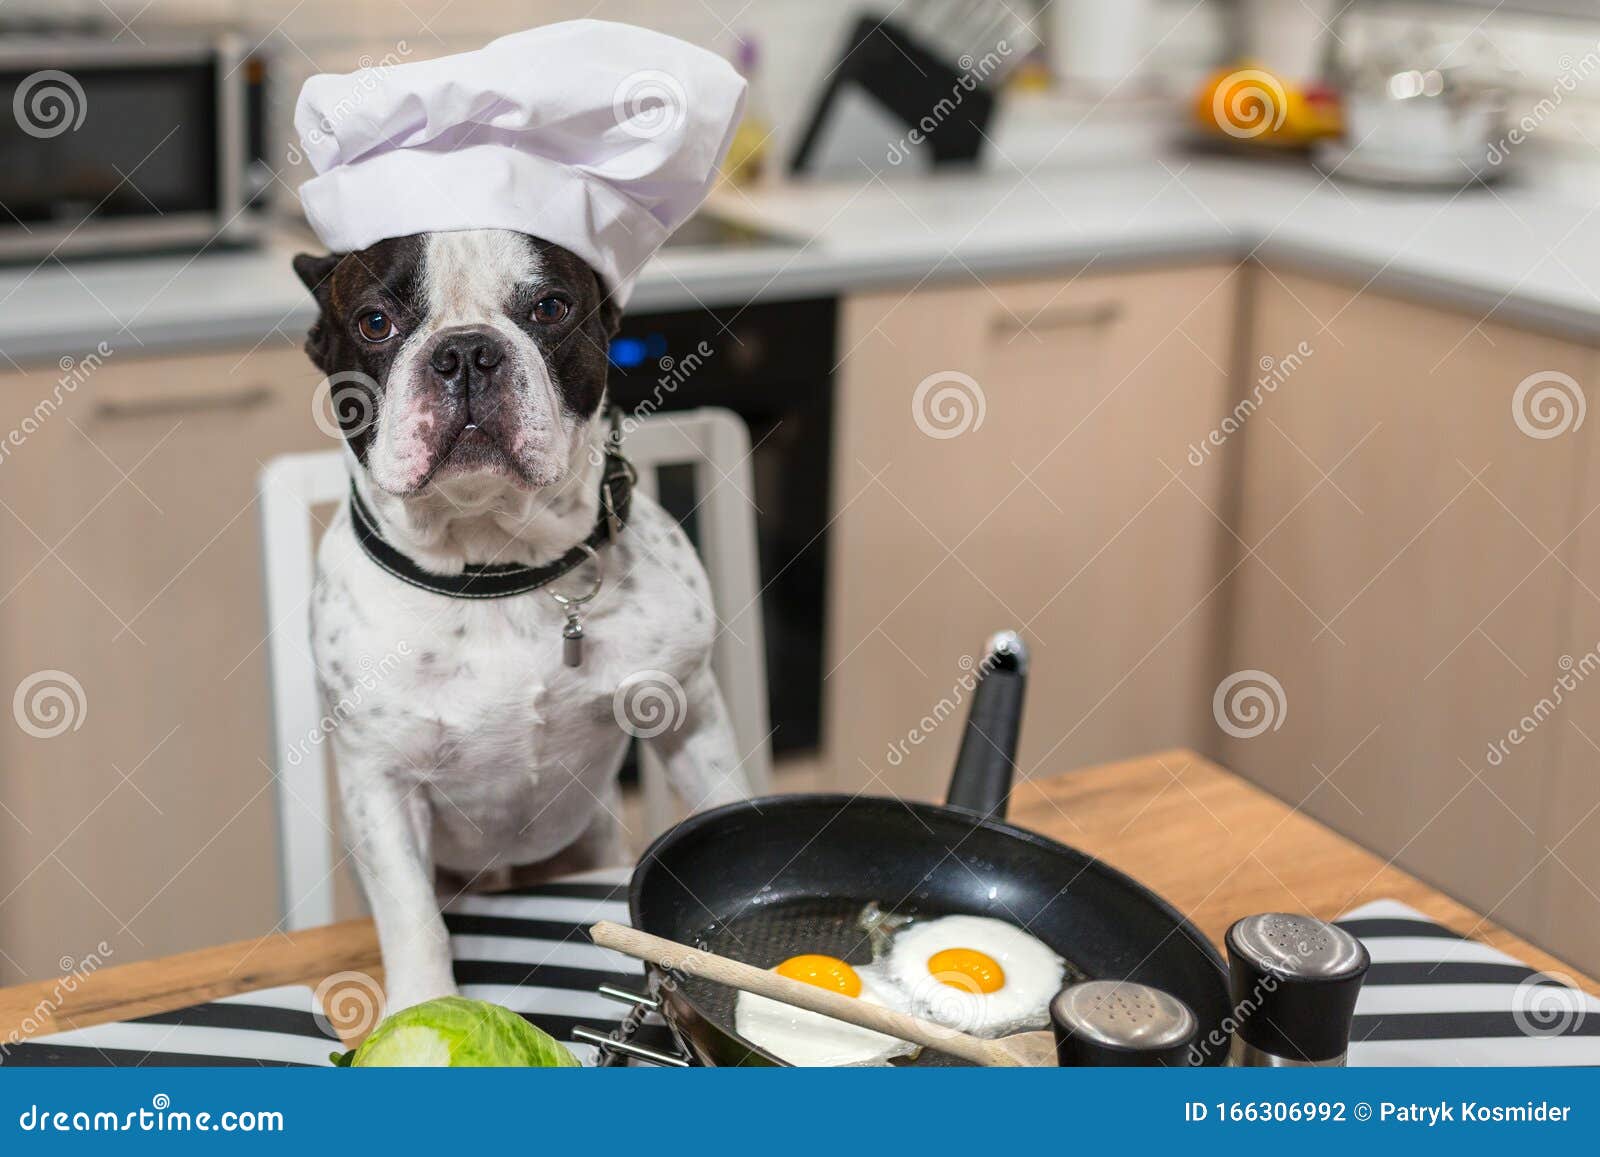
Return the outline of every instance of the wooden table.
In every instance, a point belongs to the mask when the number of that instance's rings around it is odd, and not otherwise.
[[[1218,944],[1231,921],[1245,914],[1272,910],[1304,911],[1329,919],[1365,901],[1386,897],[1403,901],[1458,932],[1483,940],[1542,969],[1563,972],[1597,996],[1599,985],[1463,906],[1193,752],[1174,750],[1017,785],[1010,816],[1017,823],[1099,856],[1161,893]],[[381,978],[380,956],[370,921],[359,920],[291,934],[284,933],[95,972],[68,994],[55,979],[0,990],[0,1041],[31,1016],[38,1023],[31,1035],[154,1013],[253,989],[296,983],[315,985],[335,973],[348,970]]]

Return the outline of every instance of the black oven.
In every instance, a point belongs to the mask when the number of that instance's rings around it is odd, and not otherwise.
[[[234,36],[189,40],[114,41],[94,38],[0,36],[0,190],[0,259],[39,260],[49,256],[169,248],[190,248],[255,239],[261,228],[253,179],[259,180],[264,76],[262,63]]]
[[[832,388],[837,304],[832,298],[756,304],[737,308],[627,315],[611,348],[610,393],[616,403],[639,414],[717,405],[738,413],[750,428],[754,484],[773,749],[778,754],[816,749],[820,742],[831,459]],[[694,538],[694,488],[691,470],[664,471],[660,479],[661,501]],[[663,371],[662,366],[680,367],[691,357],[692,373]]]

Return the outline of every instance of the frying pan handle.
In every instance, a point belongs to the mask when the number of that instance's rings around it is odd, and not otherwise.
[[[972,702],[947,795],[947,805],[998,818],[1005,817],[1012,781],[1025,690],[1027,649],[1015,631],[999,631],[990,639]]]

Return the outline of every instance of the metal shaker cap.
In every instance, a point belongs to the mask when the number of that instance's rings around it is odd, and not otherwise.
[[[1184,1066],[1190,1063],[1186,1055],[1198,1031],[1198,1019],[1183,1001],[1161,990],[1130,981],[1096,980],[1072,985],[1059,992],[1049,1007],[1061,1066]]]
[[[1229,984],[1235,1028],[1235,1054],[1257,1058],[1246,1063],[1341,1064],[1348,1047],[1355,1004],[1371,959],[1362,942],[1340,928],[1308,916],[1268,913],[1244,918],[1230,928],[1225,938],[1229,961]]]
[[[1227,936],[1230,949],[1245,957],[1258,968],[1288,979],[1334,980],[1365,972],[1369,955],[1361,942],[1340,928],[1312,917],[1280,913],[1266,913],[1244,918],[1235,924]]]

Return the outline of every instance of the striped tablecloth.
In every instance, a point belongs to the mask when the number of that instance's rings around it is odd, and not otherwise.
[[[314,990],[305,986],[287,986],[241,994],[198,1005],[121,1022],[109,1023],[42,1036],[17,1044],[0,1046],[0,1066],[313,1066],[329,1064],[330,1053],[343,1047],[314,1011]]]
[[[1383,899],[1353,910],[1337,922],[1364,942],[1373,960],[1357,1002],[1349,1059],[1351,1066],[1548,1066],[1600,1065],[1600,1001],[1571,986],[1570,978],[1536,971],[1502,951],[1460,936],[1398,902]]]
[[[572,1041],[572,1028],[582,1025],[608,1032],[617,1029],[630,1007],[597,994],[598,985],[610,984],[637,992],[644,988],[644,968],[638,961],[590,943],[586,928],[601,919],[628,923],[626,896],[630,869],[607,869],[510,893],[466,895],[453,902],[445,909],[445,924],[450,931],[456,979],[463,995],[497,1003],[520,1013],[569,1046],[584,1064],[596,1063],[595,1047]],[[667,1027],[653,1014],[644,1021],[632,1038],[638,1043],[666,1051],[677,1052]]]
[[[1600,1065],[1600,1002],[1480,942],[1461,937],[1395,901],[1377,901],[1346,914],[1339,923],[1365,942],[1374,960],[1358,1002],[1349,1059],[1353,1066],[1539,1065]],[[611,870],[557,881],[514,893],[463,896],[445,910],[461,992],[514,1009],[570,1046],[586,1065],[597,1060],[594,1047],[571,1041],[575,1026],[616,1029],[629,1009],[595,993],[601,983],[637,990],[643,986],[643,968],[629,958],[589,943],[585,928],[599,919],[626,922],[626,870]],[[153,1016],[54,1034],[0,1051],[0,1064],[61,1065],[322,1065],[338,1046],[315,1013],[312,989],[296,986],[259,991]],[[634,1037],[643,1044],[670,1050],[670,1033],[658,1019],[650,1016]]]

